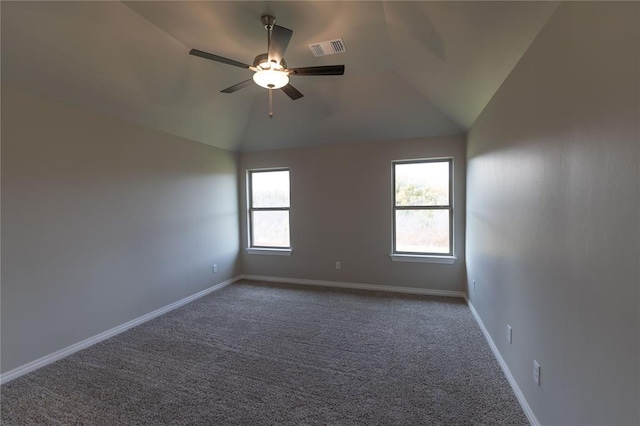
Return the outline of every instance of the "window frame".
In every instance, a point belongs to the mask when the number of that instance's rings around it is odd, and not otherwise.
[[[247,169],[247,223],[248,243],[247,252],[251,254],[281,254],[277,252],[291,252],[291,230],[290,226],[291,212],[291,173],[289,167],[278,167],[276,168]],[[257,173],[280,172],[285,171],[289,173],[289,207],[253,207],[253,174]],[[289,246],[259,246],[254,244],[253,211],[287,211],[289,222]]]
[[[395,261],[407,261],[441,263],[451,263],[455,260],[454,241],[454,157],[443,157],[441,158],[428,158],[401,160],[392,161],[392,249],[391,258]],[[396,166],[406,164],[419,164],[422,163],[449,163],[449,201],[447,205],[440,205],[430,206],[426,205],[416,206],[397,206],[396,197]],[[437,252],[418,252],[398,251],[396,245],[396,210],[449,210],[449,250],[447,253]]]

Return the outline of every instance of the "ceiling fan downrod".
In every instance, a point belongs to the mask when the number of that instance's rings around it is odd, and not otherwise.
[[[268,15],[264,15],[262,16],[261,17],[261,21],[264,26],[265,30],[267,30],[267,52],[269,52],[271,48],[271,37],[273,26],[275,25],[276,19],[272,16]]]
[[[267,44],[268,48],[267,51],[270,52],[271,50],[271,37],[273,26],[275,25],[276,19],[272,16],[268,15],[264,15],[260,17],[263,24],[266,31],[267,30]],[[268,91],[269,101],[269,118],[273,118],[273,89],[269,87]],[[267,59],[270,60],[270,58]]]
[[[273,118],[272,103],[273,105],[272,99],[272,95],[273,89],[269,88],[271,89],[268,89],[269,95],[269,118]]]

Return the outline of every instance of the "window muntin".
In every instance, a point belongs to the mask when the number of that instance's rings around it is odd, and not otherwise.
[[[453,159],[427,159],[423,160],[393,161],[393,254],[453,256],[453,207],[452,203],[453,195]]]
[[[268,170],[248,170],[249,220],[249,239],[251,248],[290,249],[290,231],[289,226],[290,204],[290,182],[288,169],[272,169]]]

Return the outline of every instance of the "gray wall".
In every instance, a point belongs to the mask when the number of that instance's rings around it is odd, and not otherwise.
[[[240,180],[242,211],[246,209],[246,169],[289,166],[291,174],[291,242],[293,251],[290,257],[278,256],[250,255],[242,251],[244,274],[382,285],[402,286],[463,292],[465,283],[464,250],[465,176],[465,143],[463,137],[441,137],[435,138],[376,143],[354,144],[245,153],[241,155]],[[455,174],[454,202],[455,250],[458,259],[453,265],[394,262],[389,257],[391,251],[392,203],[391,161],[395,160],[427,157],[453,157]],[[247,247],[246,219],[243,213],[241,246]],[[342,270],[335,270],[335,261],[342,261]]]
[[[102,116],[96,116],[59,103],[34,97],[2,85],[2,298],[1,303],[2,373],[135,318],[223,281],[239,273],[238,260],[239,237],[237,187],[237,157],[229,152]],[[212,263],[218,263],[219,273],[212,274]]]
[[[469,296],[539,421],[544,424],[639,424],[639,258],[639,133],[639,3],[570,3],[562,4],[470,130],[468,137],[467,261],[469,281],[476,279],[477,289]],[[534,358],[541,364],[541,387],[535,385],[532,375]],[[506,343],[506,323],[513,326],[513,344]]]

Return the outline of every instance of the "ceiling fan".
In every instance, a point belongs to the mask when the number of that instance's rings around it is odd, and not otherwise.
[[[320,66],[296,68],[288,68],[284,59],[284,55],[293,34],[292,30],[275,25],[275,17],[268,15],[262,15],[261,21],[267,31],[268,52],[256,56],[251,66],[240,62],[192,48],[189,53],[192,55],[238,67],[253,70],[254,74],[252,78],[236,84],[221,91],[223,93],[232,93],[250,85],[254,82],[260,86],[269,89],[269,117],[273,118],[272,105],[272,89],[279,89],[293,100],[303,97],[301,93],[289,83],[289,76],[311,76],[344,75],[345,65]]]

